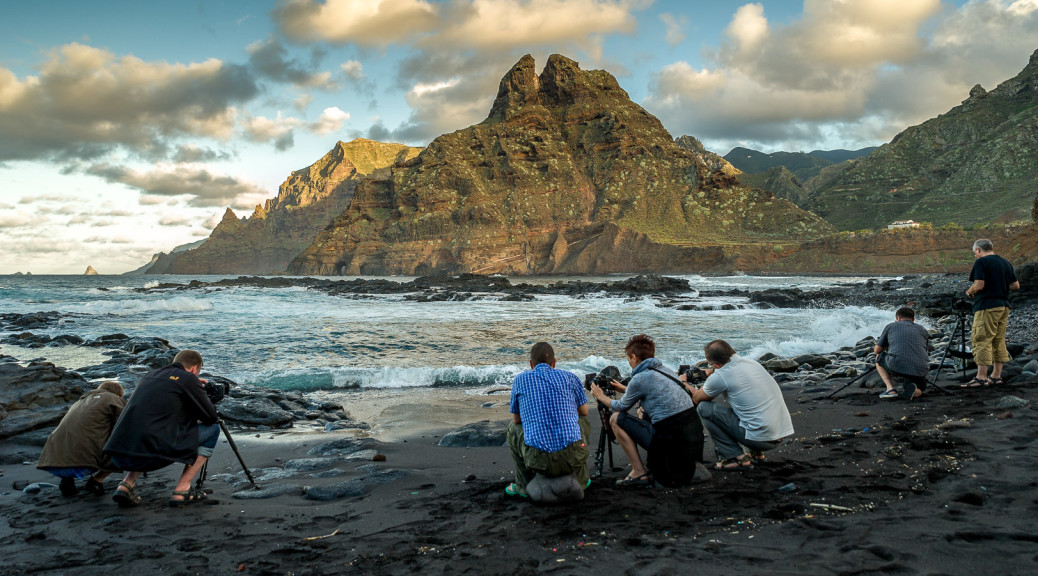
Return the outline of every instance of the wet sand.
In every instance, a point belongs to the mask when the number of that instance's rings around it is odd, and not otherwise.
[[[878,401],[875,390],[848,388],[835,400],[795,392],[787,396],[797,433],[752,471],[716,473],[711,481],[684,489],[622,489],[613,484],[625,474],[623,452],[614,446],[615,467],[594,481],[583,502],[546,508],[506,497],[502,491],[513,476],[507,448],[446,448],[437,446],[440,435],[468,419],[507,419],[507,396],[467,396],[454,391],[414,394],[380,393],[350,403],[354,415],[375,423],[374,430],[360,434],[352,460],[343,452],[304,472],[316,445],[358,434],[235,431],[233,436],[262,490],[251,490],[225,440],[217,449],[206,484],[218,502],[171,510],[166,503],[177,473],[172,467],[152,474],[138,485],[145,502],[139,508],[118,509],[108,496],[61,497],[56,488],[43,487],[34,495],[13,487],[53,479],[29,465],[5,465],[0,476],[0,550],[2,574],[98,574],[111,572],[170,574],[587,574],[593,570],[611,574],[1032,574],[1038,571],[1038,480],[1038,413],[1028,407],[1006,410],[995,408],[1003,396],[1034,397],[1035,383],[960,391],[957,381],[945,380],[950,396],[935,390],[914,402]],[[323,488],[349,487],[349,496],[327,501],[306,499]],[[593,409],[593,447],[599,436]],[[110,492],[118,482],[114,476],[105,483]]]

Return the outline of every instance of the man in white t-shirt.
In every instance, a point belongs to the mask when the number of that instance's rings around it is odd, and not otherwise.
[[[719,459],[714,469],[724,471],[738,471],[752,468],[754,460],[764,460],[764,452],[778,446],[784,438],[795,432],[779,386],[765,368],[753,360],[739,356],[729,344],[722,340],[713,340],[704,349],[706,359],[712,368],[706,371],[710,374],[701,388],[691,387],[697,411],[713,442]],[[728,405],[711,401],[722,394],[726,395]]]

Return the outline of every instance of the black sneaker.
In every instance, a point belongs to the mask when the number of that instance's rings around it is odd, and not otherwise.
[[[68,497],[73,497],[77,495],[79,491],[75,484],[75,480],[71,478],[62,478],[59,484],[59,489],[63,496]]]

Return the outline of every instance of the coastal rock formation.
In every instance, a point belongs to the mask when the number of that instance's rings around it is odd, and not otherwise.
[[[1037,50],[1021,73],[990,91],[975,86],[966,100],[946,113],[906,130],[865,158],[851,162],[835,173],[826,174],[805,184],[809,198],[803,207],[814,211],[842,230],[884,227],[894,220],[911,219],[941,225],[952,222],[962,225],[981,223],[1005,223],[1027,220],[1035,200],[1034,182],[1038,169],[1038,61]]]
[[[84,274],[85,275],[89,276],[94,275],[98,275],[98,272],[91,266],[89,264]]]
[[[338,142],[334,148],[313,165],[293,173],[281,186],[277,197],[256,208],[250,217],[239,219],[230,208],[207,240],[200,247],[158,258],[145,273],[204,274],[267,274],[283,272],[290,261],[311,243],[320,231],[349,205],[357,183],[368,177],[385,171],[392,164],[413,158],[421,149],[398,144],[387,144],[364,139],[357,139],[348,143]]]
[[[57,424],[67,411],[69,405],[80,397],[90,384],[81,376],[47,362],[32,363],[24,367],[16,363],[0,363],[0,439],[4,439],[49,425]]]
[[[495,101],[485,122],[435,139],[417,158],[359,182],[349,205],[288,268],[292,274],[414,274],[470,272],[523,274],[709,270],[718,271],[748,268],[775,260],[783,250],[771,251],[774,243],[792,243],[830,233],[833,229],[819,218],[765,192],[741,187],[729,166],[676,143],[657,119],[632,101],[613,76],[604,71],[583,71],[575,61],[553,54],[539,76],[532,57],[526,55],[503,78]]]

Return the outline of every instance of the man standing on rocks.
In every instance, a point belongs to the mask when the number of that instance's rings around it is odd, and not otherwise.
[[[704,425],[708,430],[719,459],[714,468],[721,471],[740,471],[752,468],[754,463],[765,460],[764,452],[780,445],[782,440],[794,433],[790,415],[778,384],[763,366],[751,359],[742,357],[724,340],[713,340],[704,349],[706,359],[712,368],[706,371],[710,374],[701,388],[693,388],[693,399]],[[723,394],[727,397],[728,405],[711,401]],[[743,446],[749,451],[744,453]]]
[[[1005,259],[995,254],[992,242],[987,239],[978,239],[972,247],[976,259],[969,277],[972,284],[966,291],[966,296],[973,299],[974,319],[972,329],[973,356],[978,368],[976,378],[961,387],[970,388],[1002,383],[1001,374],[1003,364],[1011,359],[1005,345],[1005,335],[1009,312],[1009,292],[1021,288],[1011,264]],[[991,366],[990,380],[987,372]]]
[[[537,473],[547,478],[573,475],[580,491],[589,485],[587,438],[590,433],[587,399],[582,383],[573,373],[555,368],[556,361],[552,346],[545,342],[538,342],[530,349],[530,369],[514,377],[509,408],[514,418],[507,428],[507,441],[515,466],[515,481],[504,489],[509,496],[528,497],[527,486]]]
[[[893,386],[893,377],[897,376],[904,379],[904,388],[901,397],[907,400],[920,397],[926,384],[926,376],[929,370],[929,352],[933,349],[928,331],[914,322],[915,312],[908,307],[897,310],[895,314],[896,322],[886,325],[875,345],[876,361],[876,369],[887,389],[878,396],[882,399],[891,399],[900,396]]]

